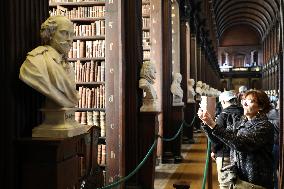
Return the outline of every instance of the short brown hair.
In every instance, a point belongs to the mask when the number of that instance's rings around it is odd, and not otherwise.
[[[243,97],[244,98],[245,98],[249,95],[253,96],[254,100],[256,100],[256,102],[260,108],[259,113],[263,113],[265,114],[269,112],[271,108],[271,106],[269,98],[265,92],[261,90],[248,90],[250,91],[246,91]]]

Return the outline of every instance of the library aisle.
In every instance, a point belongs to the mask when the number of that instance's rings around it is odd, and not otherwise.
[[[173,184],[178,183],[185,183],[190,185],[190,189],[201,189],[202,187],[203,173],[205,165],[206,157],[207,143],[207,139],[204,133],[195,133],[195,144],[182,144],[182,152],[183,162],[180,164],[162,164],[156,167],[155,189],[174,189]],[[212,174],[213,185],[212,189],[219,189],[218,185],[216,169],[216,165],[213,160],[212,165],[213,171],[212,169],[213,176]]]

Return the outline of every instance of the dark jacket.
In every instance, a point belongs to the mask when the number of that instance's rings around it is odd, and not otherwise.
[[[251,120],[242,119],[241,121],[236,123],[233,125],[226,128],[218,125],[217,124],[211,133],[217,137],[230,147],[231,151],[231,162],[234,161],[237,167],[237,174],[240,179],[250,182],[257,185],[260,185],[268,189],[273,189],[273,156],[272,151],[274,140],[274,133],[272,124],[268,120],[267,115],[258,115],[257,117]]]
[[[236,105],[231,105],[223,110],[219,115],[216,122],[219,126],[226,128],[228,125],[232,125],[235,121],[239,121],[243,114],[243,108],[239,107]],[[229,157],[230,155],[230,148],[227,146],[221,141],[216,137],[211,135],[211,129],[208,130],[208,127],[202,127],[206,130],[207,135],[209,135],[209,137],[212,143],[212,149],[211,147],[212,152],[214,152],[216,157],[222,157],[224,151],[224,157]],[[233,118],[234,119],[236,120],[233,121]]]

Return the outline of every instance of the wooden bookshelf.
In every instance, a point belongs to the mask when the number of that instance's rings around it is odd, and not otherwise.
[[[95,126],[100,128],[98,144],[96,151],[98,155],[97,160],[98,165],[104,169],[104,176],[107,175],[105,171],[112,168],[107,167],[107,150],[108,146],[106,142],[107,135],[106,130],[106,117],[107,113],[106,108],[106,79],[105,75],[106,59],[105,61],[106,53],[106,31],[105,8],[106,2],[101,0],[84,1],[76,2],[76,0],[50,0],[49,5],[49,11],[50,15],[63,15],[70,19],[73,22],[75,35],[73,41],[73,45],[68,55],[68,60],[74,69],[75,73],[75,77],[76,87],[79,92],[80,97],[75,114],[75,120],[81,124],[86,125]],[[103,178],[104,184],[107,179],[108,178]]]
[[[151,8],[150,7],[150,1],[142,1],[142,36],[143,54],[143,61],[150,61],[150,53],[151,47],[150,49],[151,44],[150,31],[150,24],[151,20],[150,15]]]

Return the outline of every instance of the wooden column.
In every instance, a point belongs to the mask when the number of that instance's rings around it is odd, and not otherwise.
[[[184,103],[185,101],[185,106],[183,110],[184,114],[184,121],[188,124],[190,124],[192,119],[192,112],[195,112],[195,109],[192,108],[196,107],[191,105],[194,103],[187,103],[187,99],[188,93],[187,82],[190,78],[190,30],[189,25],[187,25],[187,21],[183,20],[181,23],[180,31],[180,35],[181,39],[187,39],[185,40],[181,40],[181,45],[180,49],[181,57],[180,64],[181,62],[181,73],[183,77],[183,81],[181,85],[182,88],[184,92],[183,101]],[[182,139],[184,143],[193,143],[193,127],[184,127]]]
[[[123,163],[125,168],[125,175],[127,175],[135,169],[139,163],[140,159],[139,144],[139,140],[147,138],[146,136],[139,134],[139,129],[138,118],[140,114],[139,109],[142,103],[142,90],[138,88],[140,70],[143,60],[142,37],[142,1],[124,0],[126,1],[121,1],[119,9],[123,10],[124,14],[118,15],[117,14],[118,18],[123,16],[123,27],[122,31],[126,33],[121,34],[123,38],[121,39],[125,39],[125,46],[120,50],[125,53],[123,60],[123,67],[121,67],[122,74],[125,78],[125,85],[123,89],[125,96],[121,102],[125,104],[125,115],[120,115],[120,120],[125,119],[125,138],[121,138],[125,143],[125,150],[123,154],[125,158]],[[122,186],[121,188],[140,188],[139,174],[135,174],[125,183],[125,187]],[[113,162],[117,164],[119,162]],[[119,42],[116,43],[119,45]]]
[[[172,80],[172,41],[171,30],[172,26],[171,21],[171,0],[163,0],[162,3],[162,16],[163,20],[162,29],[162,41],[163,45],[162,50],[163,48],[162,54],[163,54],[162,58],[163,66],[163,71],[162,76],[163,74],[162,84],[163,88],[162,89],[162,101],[163,123],[163,135],[166,139],[172,136],[171,114],[172,110],[172,95],[170,91],[170,88]],[[164,152],[172,152],[172,148],[171,143],[167,142],[163,142],[163,149],[162,162],[164,162],[164,158],[167,156]]]
[[[0,120],[3,125],[0,130],[1,145],[0,168],[0,175],[1,188],[9,189],[20,188],[18,180],[19,170],[16,163],[18,158],[15,144],[15,140],[23,136],[27,137],[31,136],[31,129],[42,121],[39,110],[43,101],[42,95],[36,92],[19,80],[19,69],[25,58],[27,53],[40,44],[40,25],[48,16],[48,0],[44,0],[40,1],[36,0],[28,0],[24,1],[20,0],[8,0],[0,2],[0,19],[2,24],[1,35],[1,53],[0,58],[1,62],[0,67],[2,86],[2,91],[0,95],[1,112]]]
[[[158,132],[158,127],[159,125],[158,120],[158,116],[159,112],[140,112],[139,117],[139,162],[141,162],[148,152],[150,148],[153,144],[156,138],[156,136]],[[139,187],[144,189],[154,189],[155,168],[156,160],[156,146],[155,148],[145,163],[139,171],[138,175],[139,177]]]

